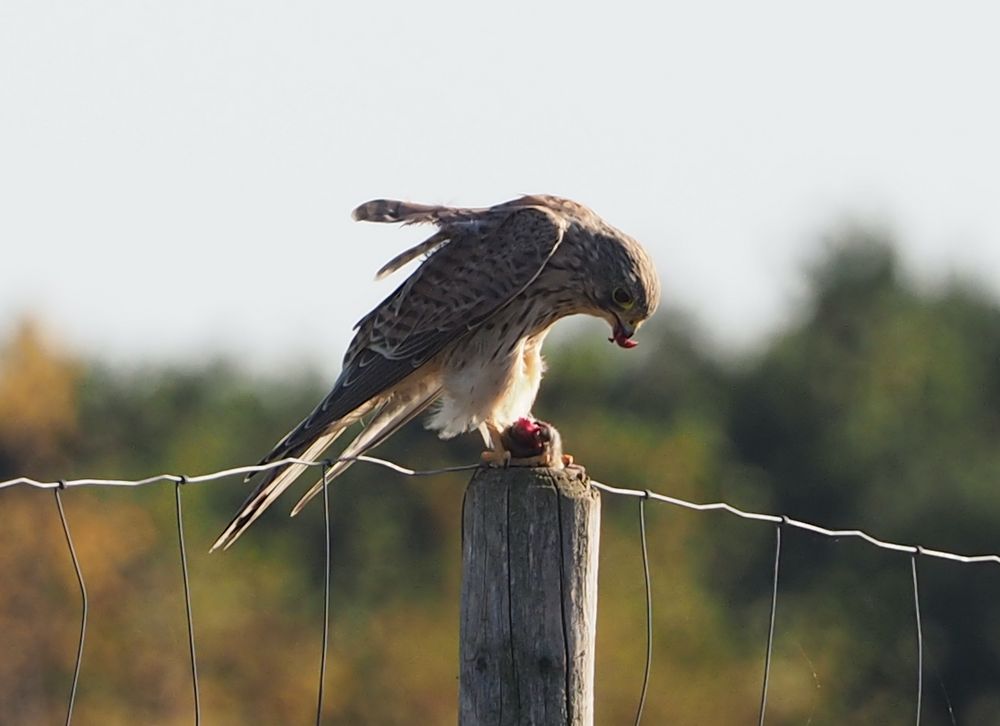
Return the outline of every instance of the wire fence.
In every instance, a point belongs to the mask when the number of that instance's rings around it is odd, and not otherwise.
[[[767,641],[757,722],[762,726],[765,722],[779,588],[783,528],[797,528],[829,539],[856,538],[876,548],[909,554],[914,608],[917,667],[915,677],[915,724],[921,725],[923,694],[924,643],[918,580],[918,557],[929,557],[964,564],[991,563],[1000,565],[1000,554],[968,555],[881,540],[859,529],[835,530],[781,515],[746,511],[723,502],[697,503],[645,490],[618,487],[591,480],[590,484],[599,491],[616,496],[637,498],[646,606],[646,647],[643,679],[634,721],[637,726],[641,723],[652,671],[653,639],[653,601],[646,528],[646,502],[653,501],[700,512],[721,511],[744,519],[772,523],[775,527],[775,543]],[[410,477],[422,477],[478,469],[481,463],[417,471],[377,457],[359,456],[314,461],[288,458],[262,465],[236,467],[196,476],[161,474],[137,480],[107,479],[83,479],[44,481],[21,477],[0,482],[0,490],[17,486],[53,490],[59,518],[79,586],[81,598],[81,621],[75,662],[67,703],[65,723],[71,725],[82,666],[89,610],[89,604],[85,580],[60,495],[65,490],[78,487],[134,487],[169,482],[175,486],[175,513],[178,537],[178,549],[183,583],[194,709],[193,720],[199,726],[202,720],[194,622],[184,530],[182,489],[188,485],[205,483],[236,476],[256,473],[292,464],[322,468],[324,474],[337,461],[354,461],[380,466]],[[330,548],[330,513],[328,487],[323,487],[325,544],[324,559],[322,641],[318,677],[316,723],[321,724],[329,644],[331,555]]]

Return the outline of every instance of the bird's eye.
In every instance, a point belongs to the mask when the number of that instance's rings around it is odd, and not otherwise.
[[[634,300],[629,292],[622,288],[616,288],[612,294],[613,301],[621,308],[627,310],[634,306]]]

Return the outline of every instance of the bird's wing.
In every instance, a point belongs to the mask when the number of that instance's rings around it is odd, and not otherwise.
[[[260,463],[265,464],[291,456],[315,460],[344,430],[377,406],[392,406],[392,389],[453,341],[478,327],[523,291],[538,276],[562,240],[566,222],[555,213],[539,207],[526,207],[506,210],[478,224],[459,223],[448,228],[449,241],[438,249],[398,288],[358,324],[356,334],[345,357],[344,368],[330,392],[305,420],[288,433]],[[300,464],[268,470],[213,548],[232,543],[305,468]],[[413,409],[384,416],[385,431],[360,436],[355,456],[379,443],[430,403],[438,392],[412,403]]]
[[[451,241],[429,257],[405,282],[357,324],[357,332],[345,357],[344,369],[330,392],[309,416],[283,439],[265,461],[282,458],[367,402],[378,398],[440,351],[446,345],[479,326],[519,294],[537,277],[563,238],[563,220],[544,209],[528,208],[514,211],[492,226],[454,232]]]
[[[519,208],[530,206],[554,208],[542,197],[525,197],[488,208],[468,208],[437,205],[424,205],[389,199],[372,200],[357,207],[351,214],[356,221],[411,224],[430,223],[439,226],[440,230],[426,240],[402,252],[380,268],[376,275],[378,281],[391,274],[419,256],[430,254],[439,246],[449,241],[456,228],[474,229],[490,217]]]
[[[352,211],[353,220],[383,223],[401,223],[406,224],[433,223],[440,226],[457,220],[477,218],[489,213],[492,209],[484,208],[466,208],[437,205],[425,205],[390,199],[375,199],[360,205]]]
[[[563,239],[565,221],[548,210],[533,207],[504,212],[498,219],[464,220],[446,225],[443,230],[451,240],[437,249],[398,289],[359,324],[358,337],[368,337],[364,348],[378,352],[390,359],[428,360],[446,344],[479,326],[523,291],[540,273]]]
[[[439,231],[426,240],[412,247],[397,255],[379,269],[376,275],[376,280],[380,280],[396,271],[417,257],[430,254],[439,246],[449,241],[449,237],[443,232]]]

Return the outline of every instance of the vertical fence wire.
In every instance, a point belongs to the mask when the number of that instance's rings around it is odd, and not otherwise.
[[[646,604],[646,648],[644,672],[640,698],[634,722],[635,726],[639,726],[642,716],[647,695],[651,672],[653,637],[653,625],[651,579],[648,555],[645,515],[645,504],[648,497],[639,498],[639,526],[643,567]]]
[[[765,719],[769,680],[769,675],[772,657],[778,587],[781,547],[781,523],[775,526],[776,538],[771,599],[769,619],[769,623],[761,697],[758,722],[759,726],[763,726]]]
[[[66,726],[70,726],[72,718],[81,669],[89,607],[89,603],[83,575],[61,499],[62,481],[60,488],[54,489],[55,499],[61,523],[74,569],[76,574],[81,595],[81,620],[78,644],[65,721]]]
[[[916,725],[920,726],[921,721],[923,678],[923,642],[922,625],[919,596],[916,554],[911,556],[911,569],[913,590],[916,627],[917,653],[917,688],[916,711]]]
[[[324,523],[324,567],[322,648],[320,663],[317,701],[316,722],[317,726],[321,725],[328,653],[330,612],[331,568],[330,521],[329,494],[327,483],[327,474],[330,463],[325,461],[322,468]]]
[[[957,726],[957,720],[954,713],[954,709],[949,695],[942,678],[941,678],[940,673],[935,672],[945,701],[950,721],[953,726]]]
[[[184,535],[181,486],[187,482],[187,478],[181,475],[175,483],[175,506],[180,560],[182,573],[187,624],[189,649],[196,726],[201,726],[201,714],[200,693],[196,654],[192,604],[190,588],[188,565]]]
[[[921,724],[924,677],[924,648],[916,556],[923,555],[966,563],[992,561],[1000,562],[1000,556],[991,554],[970,556],[878,540],[859,530],[831,530],[784,517],[744,512],[726,504],[696,504],[645,491],[616,488],[594,482],[595,486],[603,490],[639,498],[639,521],[646,601],[646,659],[641,693],[634,724],[640,724],[648,692],[651,671],[653,634],[651,582],[644,505],[650,498],[699,510],[722,509],[746,518],[772,521],[777,525],[768,634],[758,724],[764,726],[774,637],[781,554],[782,525],[793,526],[829,537],[856,536],[880,548],[910,552],[917,648],[917,679],[916,724]],[[132,486],[170,479],[175,485],[176,521],[185,600],[196,726],[201,724],[201,710],[189,572],[184,534],[181,486],[192,481],[208,481],[261,467],[241,467],[193,478],[167,474],[136,481],[110,480],[63,480],[47,483],[23,478],[0,483],[0,488],[21,484],[53,489],[59,517],[81,593],[81,623],[73,675],[67,706],[65,724],[71,724],[80,677],[89,611],[89,600],[83,575],[61,498],[61,492],[68,487],[89,484]],[[305,462],[309,465],[322,465],[324,486],[324,617],[316,721],[321,724],[329,640],[331,573],[330,514],[329,493],[325,483],[332,461]],[[369,456],[357,459],[384,465],[411,476],[467,469],[472,467],[457,467],[417,472]],[[956,724],[952,703],[939,676],[951,723]]]

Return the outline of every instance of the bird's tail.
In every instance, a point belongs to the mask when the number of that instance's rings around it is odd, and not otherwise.
[[[305,464],[290,464],[284,467],[275,468],[264,473],[264,477],[245,501],[236,515],[212,546],[210,552],[220,548],[228,549],[257,518],[309,467]],[[353,421],[344,424],[340,424],[314,439],[306,446],[299,450],[291,449],[278,454],[279,449],[264,459],[264,463],[284,458],[298,458],[314,462],[343,432]]]
[[[302,498],[292,511],[293,516],[327,484],[346,470],[358,456],[381,443],[389,436],[421,412],[436,399],[440,392],[439,387],[413,395],[392,397],[383,404],[367,427],[352,441],[322,479]],[[269,471],[243,504],[237,514],[211,547],[211,551],[221,548],[228,549],[265,510],[308,468],[308,464],[291,464]],[[314,439],[301,447],[285,450],[280,446],[264,461],[273,461],[282,458],[297,458],[308,461],[317,461],[322,454],[345,430],[358,421],[364,410],[358,409],[349,416],[339,420]]]
[[[366,427],[342,452],[338,460],[299,501],[292,510],[292,516],[297,515],[311,499],[321,492],[324,486],[342,473],[353,464],[357,457],[377,446],[428,407],[440,395],[440,389],[436,388],[431,391],[397,401],[390,400],[379,412]]]

